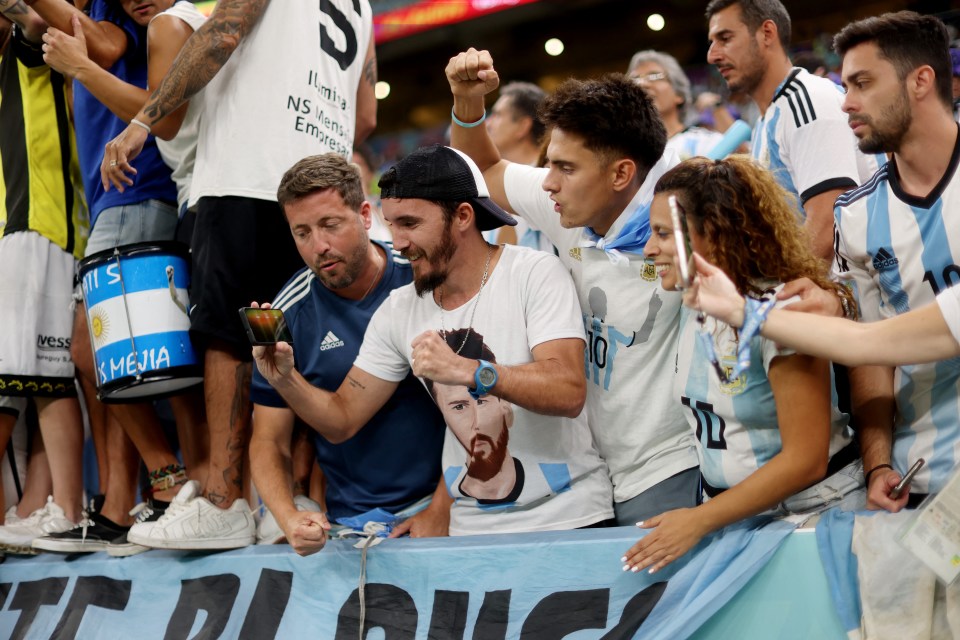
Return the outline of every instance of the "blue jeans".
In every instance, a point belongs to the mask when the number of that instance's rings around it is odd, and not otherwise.
[[[863,471],[862,460],[858,459],[823,480],[783,501],[774,511],[774,515],[781,516],[795,514],[813,514],[837,506],[843,511],[850,511],[864,509],[866,505],[866,494]]]
[[[614,504],[615,515],[617,526],[632,526],[641,521],[673,509],[696,507],[700,502],[700,467],[692,467],[664,480],[631,499]]]
[[[149,199],[138,203],[108,208],[101,211],[90,234],[85,252],[86,256],[120,246],[142,242],[165,241],[173,240],[178,220],[178,213],[176,205],[153,199]]]

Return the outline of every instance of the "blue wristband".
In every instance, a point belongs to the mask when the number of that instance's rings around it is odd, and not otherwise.
[[[486,113],[485,108],[481,118],[475,122],[469,123],[464,122],[457,118],[454,112],[454,108],[451,108],[451,117],[453,122],[457,125],[463,128],[473,128],[481,124],[485,121],[486,117]]]
[[[745,316],[744,323],[739,332],[739,347],[737,357],[737,364],[731,377],[736,378],[750,367],[750,343],[753,337],[759,334],[768,314],[775,307],[776,299],[772,298],[762,301],[747,297],[744,310]]]

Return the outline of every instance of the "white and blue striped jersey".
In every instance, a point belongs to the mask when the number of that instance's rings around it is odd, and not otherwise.
[[[770,105],[755,125],[751,145],[752,157],[772,172],[781,186],[796,197],[800,215],[805,218],[802,206],[809,198],[834,189],[851,189],[869,178],[876,170],[879,163],[876,157],[863,155],[857,148],[857,141],[842,110],[843,95],[840,88],[830,80],[813,75],[800,68],[794,68],[777,90]]]
[[[863,319],[870,322],[892,317],[934,302],[937,294],[960,281],[960,178],[957,171],[960,160],[960,141],[959,137],[946,173],[930,194],[922,198],[905,193],[899,183],[894,160],[879,170],[872,179],[859,188],[838,198],[835,214],[836,229],[834,273],[837,277],[852,283]],[[921,456],[928,462],[912,482],[912,491],[919,493],[935,492],[942,488],[960,456],[960,358],[929,364],[896,367],[894,384],[897,412],[894,429],[893,465],[902,474]]]
[[[749,369],[737,378],[725,384],[721,382],[697,335],[700,326],[694,313],[684,306],[681,322],[681,333],[678,348],[675,390],[683,407],[688,424],[695,432],[703,477],[706,483],[718,489],[725,489],[740,483],[781,451],[782,447],[775,398],[768,377],[769,366],[775,357],[794,355],[794,351],[780,347],[769,340],[756,335],[751,341],[751,363]],[[702,327],[712,337],[719,364],[730,374],[736,362],[738,343],[733,327],[707,316]],[[830,456],[834,455],[851,441],[852,435],[846,415],[837,410],[834,397],[831,425],[820,425],[831,429]],[[797,300],[793,298],[776,304],[778,308]],[[783,285],[769,289],[768,295],[774,295]]]
[[[704,156],[716,146],[719,141],[723,139],[723,134],[700,127],[693,126],[685,129],[667,139],[666,148],[675,150],[682,160],[697,156]]]

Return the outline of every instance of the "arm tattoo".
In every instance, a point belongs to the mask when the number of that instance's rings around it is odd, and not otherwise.
[[[365,79],[371,86],[375,86],[377,82],[377,71],[376,58],[372,58],[364,65],[363,75]]]
[[[144,111],[152,124],[161,119],[205,87],[229,59],[235,49],[260,18],[269,0],[219,0],[212,15],[185,43],[159,86],[144,106]]]
[[[350,385],[355,388],[362,390],[364,390],[367,388],[363,384],[351,376],[348,376],[347,379]]]

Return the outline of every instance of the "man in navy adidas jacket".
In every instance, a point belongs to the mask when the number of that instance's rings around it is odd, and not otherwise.
[[[408,527],[412,536],[446,535],[451,501],[440,479],[440,458],[445,428],[442,416],[419,381],[411,374],[401,383],[389,401],[356,435],[342,443],[334,443],[311,431],[318,461],[326,479],[325,495],[327,514],[297,510],[293,494],[291,441],[298,418],[256,369],[253,375],[251,399],[254,404],[254,431],[250,445],[251,468],[258,491],[294,549],[303,556],[321,549],[332,521],[378,508],[403,516],[414,514]],[[296,368],[312,385],[333,391],[339,387],[356,359],[369,319],[392,290],[413,281],[411,266],[388,246],[370,241],[367,232],[371,223],[371,205],[364,201],[358,169],[335,153],[304,158],[287,171],[281,181],[277,196],[306,267],[293,276],[276,297],[272,306],[282,309],[296,348]]]

